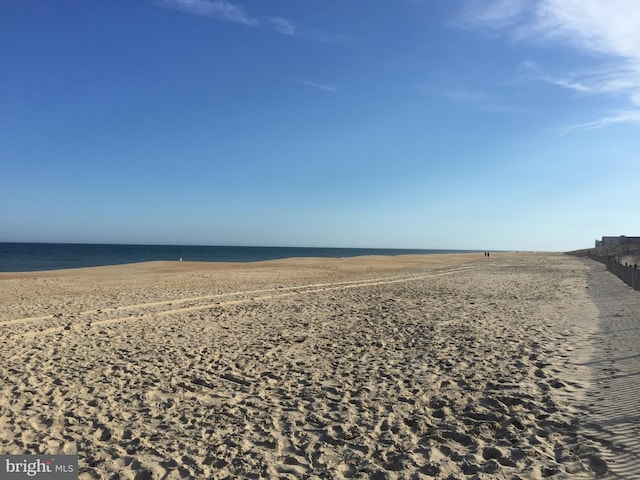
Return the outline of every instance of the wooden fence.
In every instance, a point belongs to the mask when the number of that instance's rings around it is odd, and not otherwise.
[[[590,258],[606,265],[608,271],[612,273],[636,290],[640,290],[640,270],[637,264],[632,265],[620,263],[613,255],[600,255],[586,251],[586,255],[582,254],[577,256],[587,256]]]

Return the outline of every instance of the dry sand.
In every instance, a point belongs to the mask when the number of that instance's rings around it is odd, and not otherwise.
[[[79,453],[81,478],[146,479],[207,478],[311,478],[436,479],[640,478],[640,387],[640,296],[594,262],[561,255],[533,254],[496,254],[487,259],[479,255],[444,255],[331,259],[297,259],[250,264],[154,263],[29,274],[0,274],[0,453]]]

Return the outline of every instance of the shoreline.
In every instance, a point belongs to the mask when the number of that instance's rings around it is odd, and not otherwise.
[[[392,260],[413,259],[426,257],[461,256],[477,257],[481,252],[469,252],[465,251],[458,253],[401,254],[393,255],[372,255],[366,254],[343,257],[306,256],[298,257],[288,257],[272,259],[240,261],[210,261],[198,260],[194,261],[186,260],[153,260],[115,264],[89,266],[68,268],[27,271],[0,271],[0,279],[14,275],[23,277],[47,275],[51,274],[56,276],[68,273],[72,275],[93,269],[125,269],[129,267],[142,269],[146,266],[171,267],[178,271],[180,266],[195,270],[199,269],[206,270],[228,267],[259,267],[265,264],[292,263],[302,263],[309,262],[313,263],[364,259],[385,259]],[[524,252],[531,254],[553,254],[557,252]],[[495,255],[504,254],[510,254],[514,252],[496,252]]]
[[[588,287],[593,266],[563,254],[503,253],[487,259],[477,254],[461,254],[339,259],[301,259],[204,266],[180,263],[92,268],[52,275],[0,278],[2,357],[9,359],[0,371],[4,378],[0,422],[0,453],[79,453],[80,479],[109,477],[138,478],[301,478],[445,478],[462,475],[471,478],[596,478],[615,470],[616,459],[609,430],[598,430],[587,416],[598,379],[592,364],[602,313],[591,299]],[[606,425],[608,410],[599,409],[599,425]],[[627,462],[625,471],[640,472],[638,465]],[[611,393],[621,385],[611,382]]]
[[[415,254],[480,253],[480,251],[455,249],[363,248],[313,247],[206,246],[184,245],[137,245],[115,244],[51,244],[5,243],[0,242],[0,270],[6,272],[34,272],[89,267],[123,265],[154,261],[176,261],[180,260],[200,262],[235,262],[242,263],[282,259],[315,257],[328,258],[346,258],[367,255],[389,256]]]

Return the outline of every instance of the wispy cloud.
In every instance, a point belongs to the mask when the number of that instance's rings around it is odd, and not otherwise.
[[[538,45],[543,47],[558,44],[575,48],[600,60],[601,64],[597,69],[589,71],[547,71],[532,62],[527,62],[524,69],[531,80],[542,81],[586,95],[609,95],[626,102],[629,108],[623,112],[608,112],[599,119],[569,128],[568,131],[584,128],[597,128],[620,123],[640,122],[640,11],[637,0],[498,0],[481,2],[469,0],[460,17],[459,25],[466,28],[482,30],[494,34],[505,34],[515,41]]]
[[[292,36],[296,35],[296,27],[288,20],[278,16],[268,18],[268,20],[270,25],[279,33],[286,35]]]
[[[487,90],[476,88],[457,87],[453,88],[444,88],[426,84],[416,84],[411,89],[423,95],[434,95],[444,98],[453,103],[461,105],[466,105],[473,109],[486,112],[497,113],[510,113],[523,112],[523,107],[504,102],[499,96],[492,93]]]
[[[291,20],[278,15],[266,17],[255,17],[251,15],[239,4],[224,0],[150,0],[156,5],[193,15],[255,27],[260,27],[269,29],[283,35],[302,38],[323,43],[340,45],[354,48],[358,45],[351,37],[297,24]]]
[[[518,24],[526,17],[527,11],[527,6],[531,3],[526,0],[494,0],[489,2],[482,0],[468,0],[463,10],[457,19],[457,24],[463,27],[488,31],[498,31],[507,28],[511,28]]]
[[[559,131],[559,135],[565,135],[576,130],[587,129],[595,129],[615,124],[632,123],[640,123],[640,110],[632,110],[630,111],[620,111],[601,118],[594,121],[580,124],[572,125],[564,128]]]
[[[620,69],[620,66],[611,66],[598,69],[583,70],[576,72],[561,72],[551,73],[537,63],[530,59],[521,63],[518,69],[522,76],[520,81],[538,81],[552,84],[584,95],[627,93],[633,90],[635,83],[634,78],[634,72],[630,70]]]
[[[539,2],[536,12],[535,30],[542,33],[548,39],[565,41],[579,48],[608,55],[612,55],[624,59],[640,60],[640,11],[636,0],[545,0]]]
[[[363,50],[363,47],[359,40],[350,36],[342,34],[314,28],[304,28],[300,27],[301,35],[311,40],[326,44],[330,44],[358,50]]]
[[[458,89],[453,89],[445,92],[445,97],[457,103],[474,103],[472,104],[482,103],[486,102],[489,96],[484,92],[478,90]]]
[[[580,93],[588,95],[608,95],[621,97],[632,104],[639,106],[638,97],[640,93],[640,70],[617,65],[589,71],[565,72],[552,74],[546,73],[532,76],[531,79],[545,82]]]
[[[583,93],[593,93],[593,87],[568,78],[557,78],[546,76],[541,78],[542,80],[555,85],[572,90]]]
[[[339,88],[329,85],[316,82],[312,82],[295,77],[288,77],[283,77],[292,82],[309,87],[315,88],[321,90],[333,93],[340,93],[341,91]]]
[[[176,10],[195,15],[226,21],[252,26],[257,26],[259,22],[256,18],[249,16],[241,6],[222,0],[157,0],[155,3],[159,6]]]

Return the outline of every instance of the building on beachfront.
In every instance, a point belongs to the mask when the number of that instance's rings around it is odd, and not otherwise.
[[[623,235],[619,236],[603,236],[601,240],[595,240],[595,248],[604,247],[615,247],[634,244],[635,245],[640,245],[640,236],[626,236]]]

